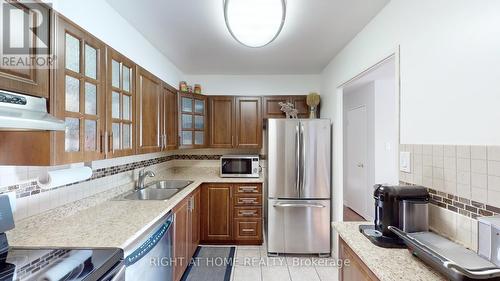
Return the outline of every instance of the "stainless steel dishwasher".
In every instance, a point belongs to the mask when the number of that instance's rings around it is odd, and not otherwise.
[[[159,224],[153,226],[149,232],[135,242],[125,250],[126,280],[131,281],[135,280],[148,281],[168,281],[172,280],[172,269],[171,262],[172,256],[174,215],[170,211],[166,216],[160,220]]]

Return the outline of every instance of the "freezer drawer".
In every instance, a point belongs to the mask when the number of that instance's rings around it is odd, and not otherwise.
[[[268,199],[268,253],[317,254],[329,254],[331,249],[330,242],[330,200],[278,200]]]

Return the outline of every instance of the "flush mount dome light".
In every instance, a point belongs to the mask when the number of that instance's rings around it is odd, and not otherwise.
[[[285,0],[224,0],[224,15],[227,28],[234,39],[246,46],[255,48],[264,46],[272,42],[279,34],[283,27],[286,13],[286,5]]]

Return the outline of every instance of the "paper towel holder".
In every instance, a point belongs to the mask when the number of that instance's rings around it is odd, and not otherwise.
[[[87,166],[82,166],[80,167],[73,167],[56,170],[48,171],[42,175],[38,176],[37,183],[42,189],[49,189],[70,184],[87,180],[92,177],[92,169]]]

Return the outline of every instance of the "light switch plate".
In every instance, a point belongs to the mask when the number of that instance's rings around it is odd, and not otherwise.
[[[411,173],[411,153],[409,152],[400,152],[400,171],[402,172]]]

